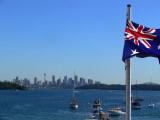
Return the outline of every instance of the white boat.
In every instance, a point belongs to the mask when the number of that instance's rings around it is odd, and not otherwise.
[[[84,119],[87,120],[110,120],[109,117],[109,113],[105,113],[103,112],[101,107],[100,100],[96,100],[98,101],[94,101],[93,108],[92,106],[91,113],[92,111],[91,118],[89,119]]]
[[[75,79],[74,81],[73,92],[72,103],[70,104],[70,108],[74,109],[78,109],[78,105],[75,100]],[[74,76],[75,78],[75,74],[74,72]]]
[[[92,114],[91,116],[92,118],[99,117],[99,114],[102,110],[100,102],[100,100],[96,101],[95,100],[93,106],[91,110]]]
[[[149,104],[148,102],[148,107],[154,107],[154,105],[151,101]]]
[[[126,114],[126,112],[121,109],[123,108],[117,107],[115,108],[109,108],[108,110],[111,116],[121,116]]]

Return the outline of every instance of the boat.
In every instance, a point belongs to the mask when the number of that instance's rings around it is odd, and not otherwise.
[[[148,102],[148,107],[154,107],[154,103],[152,103],[152,100],[149,104]]]
[[[108,110],[111,116],[121,116],[126,114],[126,112],[121,109],[123,108],[117,107],[115,108],[109,108]]]
[[[136,80],[136,97],[135,98],[133,97],[133,101],[131,105],[132,106],[132,109],[141,109],[141,105],[138,98],[140,98],[140,97],[137,97],[137,80]],[[143,99],[141,98],[141,99]]]
[[[139,101],[143,101],[144,99],[140,97],[136,97],[132,99],[135,99],[133,100]]]
[[[87,119],[84,120],[110,120],[109,117],[109,113],[106,113],[102,111],[102,109],[101,105],[100,100],[96,100],[96,102],[95,100],[93,106],[91,110],[92,114],[91,113],[91,118]]]
[[[94,118],[95,117],[99,117],[99,114],[102,110],[100,100],[97,100],[96,102],[95,100],[91,111],[92,113],[91,117]]]
[[[74,109],[78,109],[78,105],[75,100],[73,96],[72,103],[70,104],[70,108]]]
[[[78,109],[78,105],[75,100],[75,79],[74,81],[73,92],[72,103],[70,104],[70,108],[74,109]],[[74,75],[75,76],[75,72]],[[75,78],[76,77],[74,77],[74,78]]]
[[[141,106],[139,101],[134,101],[132,104],[132,109],[141,109]]]

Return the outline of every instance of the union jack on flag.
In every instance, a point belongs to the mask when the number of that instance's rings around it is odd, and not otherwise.
[[[123,51],[123,55],[122,59],[125,63],[125,59],[130,58],[134,56],[142,58],[151,56],[152,57],[157,57],[159,60],[160,62],[160,29],[154,29],[148,28],[142,25],[140,25],[131,21],[128,20],[126,25],[125,34],[125,43]]]

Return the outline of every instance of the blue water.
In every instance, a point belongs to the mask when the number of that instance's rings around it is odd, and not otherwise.
[[[105,112],[107,112],[108,108],[117,107],[124,107],[123,100],[125,96],[125,91],[117,91],[111,90],[113,91],[103,90],[76,90],[75,94],[76,96],[76,100],[80,107],[76,110],[69,109],[69,105],[72,100],[72,90],[67,89],[42,89],[44,90],[22,91],[12,91],[8,90],[4,91],[0,90],[0,120],[83,120],[90,117],[90,108],[91,106],[87,104],[89,103],[93,103],[94,99],[100,98],[101,100],[102,107]],[[143,109],[137,110],[132,110],[132,120],[160,120],[160,96],[159,91],[138,91],[138,96],[143,97],[145,101],[141,102],[142,108]],[[147,107],[147,104],[151,99],[155,105],[155,106],[156,107],[152,108]],[[111,117],[112,120],[123,120],[126,118],[122,116],[123,117]],[[132,91],[134,96],[135,92],[136,91]]]

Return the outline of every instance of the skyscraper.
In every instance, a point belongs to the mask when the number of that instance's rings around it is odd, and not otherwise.
[[[63,83],[64,84],[66,85],[68,83],[67,76],[68,75],[64,76]]]
[[[56,85],[55,75],[52,75],[52,84],[55,85]]]
[[[34,85],[37,85],[37,81],[38,81],[36,76],[34,79]]]
[[[75,86],[78,86],[78,76],[76,74],[74,77]]]
[[[46,73],[44,73],[44,84],[46,80]]]
[[[61,79],[60,77],[57,81],[57,86],[60,86],[61,84]]]
[[[83,86],[84,85],[83,81],[84,82],[82,77],[81,79],[80,77],[80,86]]]
[[[71,85],[72,85],[72,80],[73,82],[72,78],[69,78],[68,80],[68,84]]]
[[[88,79],[88,84],[91,85],[93,84],[93,80],[92,79]]]

